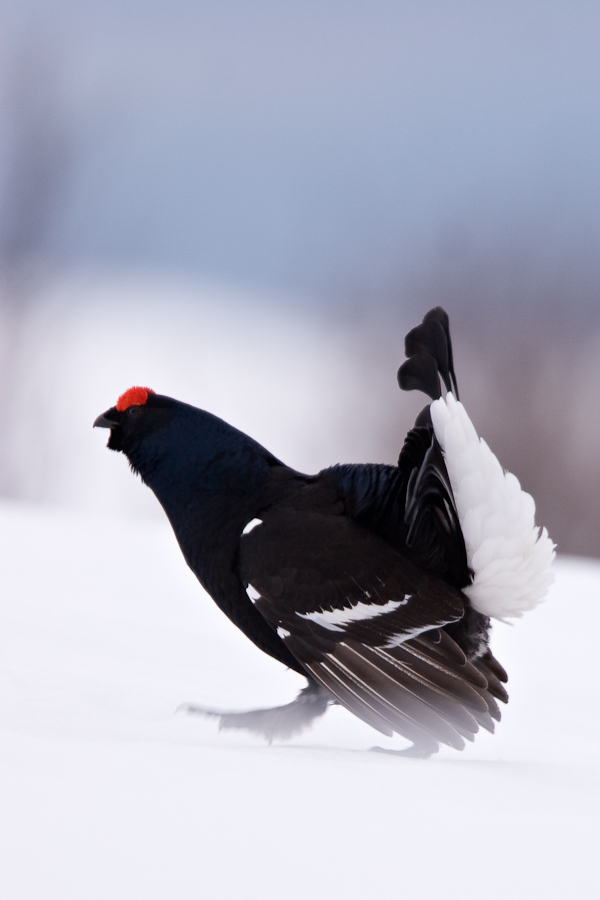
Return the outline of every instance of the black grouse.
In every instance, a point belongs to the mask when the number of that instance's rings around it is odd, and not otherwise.
[[[491,731],[500,716],[497,701],[507,702],[506,674],[489,649],[490,616],[505,620],[535,606],[547,594],[554,548],[546,532],[535,527],[533,501],[477,435],[458,397],[447,315],[439,306],[405,337],[406,360],[397,374],[402,390],[420,389],[431,398],[406,438],[397,464],[336,465],[310,477],[289,468],[255,441],[212,414],[141,387],[131,388],[93,424],[110,429],[108,448],[125,453],[133,469],[153,491],[166,512],[188,565],[223,612],[262,650],[309,680],[295,701],[283,707],[239,713],[218,712],[195,707],[190,710],[218,717],[222,727],[246,728],[270,739],[291,737],[337,702],[384,735],[400,734],[412,743],[405,754],[428,757],[443,743],[460,750],[481,726]]]

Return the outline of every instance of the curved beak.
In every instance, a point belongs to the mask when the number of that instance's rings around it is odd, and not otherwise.
[[[93,424],[93,427],[111,428],[115,427],[119,424],[115,419],[110,417],[110,414],[113,413],[113,409],[109,409],[97,417]]]

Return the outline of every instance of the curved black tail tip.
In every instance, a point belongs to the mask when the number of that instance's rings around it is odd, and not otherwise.
[[[422,323],[411,330],[405,337],[405,353],[408,358],[398,369],[398,382],[402,390],[420,390],[433,400],[438,399],[441,395],[441,378],[447,391],[453,391],[458,400],[458,393],[453,366],[452,347],[450,335],[448,315],[442,307],[436,307],[426,314]]]

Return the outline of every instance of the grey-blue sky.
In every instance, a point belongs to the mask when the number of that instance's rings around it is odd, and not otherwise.
[[[39,71],[41,81],[52,77],[56,108],[73,148],[45,250],[61,264],[88,261],[179,269],[241,283],[325,294],[364,284],[373,291],[404,282],[435,263],[488,255],[503,244],[525,246],[540,265],[593,258],[600,238],[600,67],[597,50],[600,6],[580,0],[567,4],[529,0],[499,4],[475,2],[324,2],[292,5],[270,2],[133,2],[76,3],[69,0],[4,1],[4,100],[10,91],[10,69],[16,59],[45,48]],[[2,130],[12,127],[5,101]]]

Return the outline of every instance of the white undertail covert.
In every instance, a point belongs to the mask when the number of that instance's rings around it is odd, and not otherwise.
[[[462,404],[449,392],[446,397],[433,401],[430,408],[434,431],[444,455],[466,548],[468,564],[474,573],[473,582],[463,590],[478,612],[502,620],[521,616],[544,599],[554,578],[549,570],[555,555],[553,543],[544,527],[541,531],[535,524],[535,504],[532,496],[523,491],[517,478],[512,474],[503,470],[496,456],[478,435]]]

